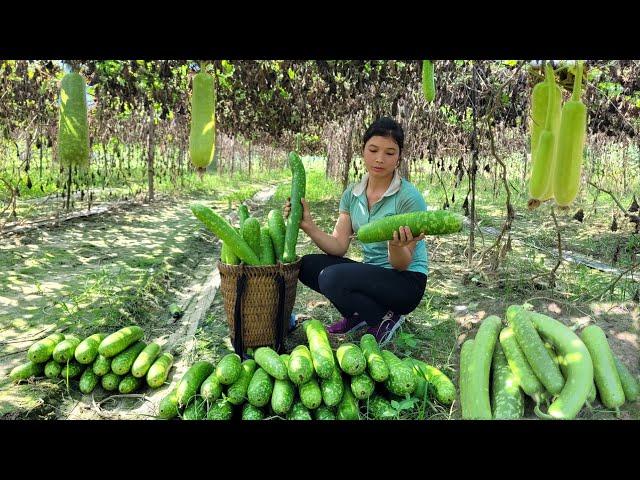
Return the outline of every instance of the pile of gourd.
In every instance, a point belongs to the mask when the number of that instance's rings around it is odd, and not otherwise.
[[[534,413],[543,419],[574,419],[586,404],[589,408],[597,394],[604,406],[617,412],[624,403],[636,401],[640,396],[640,383],[612,352],[603,329],[593,324],[583,329],[578,337],[571,328],[552,318],[513,304],[506,311],[507,326],[503,328],[502,320],[494,315],[487,317],[482,323],[475,337],[464,342],[460,355],[460,395],[463,419],[518,419],[524,416],[524,393],[535,401]],[[548,404],[548,414],[541,411],[542,402]]]
[[[172,354],[168,352],[161,353],[161,348],[155,341],[148,344],[141,340],[145,334],[141,327],[133,325],[121,329],[109,335],[102,333],[93,334],[83,340],[74,335],[52,334],[30,346],[27,355],[29,361],[14,368],[10,373],[10,377],[13,381],[18,382],[43,375],[51,379],[63,378],[68,384],[70,379],[79,379],[79,390],[85,394],[90,394],[99,383],[105,391],[118,391],[123,394],[131,393],[146,385],[152,388],[160,388],[166,380],[174,360]]]
[[[235,417],[244,420],[256,420],[274,418],[293,420],[328,420],[393,419],[396,415],[391,402],[413,397],[424,400],[430,395],[441,404],[451,405],[456,395],[455,387],[449,378],[438,369],[419,360],[407,357],[402,360],[389,350],[380,350],[374,335],[366,334],[361,337],[359,346],[350,342],[343,343],[333,352],[325,328],[319,320],[311,319],[302,323],[309,345],[297,345],[291,353],[280,355],[269,347],[259,347],[253,353],[253,357],[244,361],[234,352],[222,357],[216,365],[207,361],[196,361],[160,403],[158,417],[164,419],[179,417],[186,420],[230,420]]]
[[[240,223],[240,228],[236,229],[225,219],[210,208],[200,204],[195,204],[191,206],[192,213],[203,223],[206,228],[222,240],[221,261],[227,264],[238,265],[241,261],[248,265],[254,266],[261,265],[273,265],[277,262],[288,263],[294,262],[297,258],[296,247],[302,215],[302,205],[299,200],[304,197],[306,189],[306,174],[302,161],[296,152],[290,152],[289,157],[289,164],[292,172],[291,195],[291,211],[286,223],[281,212],[275,209],[269,212],[266,224],[261,226],[260,221],[256,218],[251,216],[246,205],[240,205],[238,212]]]

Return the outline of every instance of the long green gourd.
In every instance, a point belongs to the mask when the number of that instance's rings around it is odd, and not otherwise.
[[[223,218],[210,208],[200,204],[193,204],[190,208],[193,213],[204,225],[207,229],[219,237],[228,247],[233,253],[248,265],[259,265],[260,261],[257,255],[235,229]]]
[[[242,231],[242,229],[245,221],[250,217],[250,213],[247,206],[245,204],[241,204],[238,208],[238,213],[240,228],[240,234]]]
[[[464,216],[459,214],[443,210],[438,211],[420,211],[393,215],[374,221],[362,226],[358,231],[356,238],[363,243],[371,243],[392,240],[394,231],[397,232],[400,227],[405,226],[409,227],[414,237],[422,233],[429,235],[440,235],[456,233],[462,230]]]
[[[89,162],[89,141],[86,96],[86,84],[84,79],[79,73],[71,72],[65,75],[61,82],[58,139],[58,157],[61,164],[66,167],[75,166],[87,166]]]
[[[432,102],[435,98],[435,92],[434,71],[433,64],[431,60],[423,60],[422,73],[422,81],[423,91],[425,98],[427,102]]]
[[[192,164],[196,167],[199,174],[202,175],[207,167],[213,159],[215,148],[215,105],[216,101],[213,77],[204,71],[201,71],[193,77],[191,104],[191,125],[189,141],[190,156]]]
[[[550,123],[549,127],[553,134],[554,143],[553,154],[553,159],[548,173],[550,180],[547,185],[547,189],[543,194],[541,198],[542,202],[552,199],[554,196],[553,190],[557,156],[557,148],[561,116],[562,102],[562,91],[555,81],[555,76],[552,70],[551,75],[551,82],[553,87],[552,91],[554,95],[550,107],[549,116],[550,114]]]
[[[271,209],[268,215],[268,229],[273,245],[276,256],[276,260],[281,261],[283,260],[284,248],[286,233],[286,227],[281,210]]]
[[[220,258],[222,262],[228,264],[232,265],[236,265],[240,263],[239,259],[231,249],[223,242],[222,243]]]
[[[595,382],[602,402],[607,408],[617,409],[625,403],[625,396],[621,380],[619,375],[614,356],[609,345],[604,331],[598,325],[589,325],[581,332],[580,337],[589,351],[593,365]]]
[[[271,238],[268,227],[260,227],[260,260],[262,265],[274,265],[276,262],[276,255],[274,251],[274,247]]]
[[[536,150],[532,152],[532,168],[529,183],[529,196],[528,205],[529,209],[535,209],[544,201],[553,196],[553,179],[555,164],[555,151],[556,147],[560,101],[560,92],[555,83],[555,78],[552,67],[547,63],[546,68],[547,98],[546,118],[544,129],[541,133]]]
[[[568,208],[576,197],[580,186],[580,180],[586,132],[587,111],[585,106],[580,99],[582,87],[582,74],[583,66],[582,61],[578,62],[571,100],[567,102],[563,106],[558,136],[556,165],[553,182],[553,191],[557,205],[562,208]]]
[[[505,355],[499,342],[495,346],[492,363],[492,371],[491,400],[493,419],[517,419],[522,418],[524,411],[524,397],[516,376],[510,368]]]
[[[65,339],[64,335],[60,333],[54,333],[38,341],[31,345],[28,351],[27,356],[30,361],[34,363],[44,363],[50,360],[55,347]]]
[[[499,337],[499,341],[507,360],[509,367],[513,373],[516,380],[524,392],[533,399],[538,405],[544,399],[545,387],[536,376],[518,343],[511,327],[504,327],[500,333]]]
[[[469,388],[469,380],[470,374],[469,367],[474,348],[475,340],[473,339],[468,339],[463,344],[461,348],[459,360],[459,390],[462,419],[473,419],[473,406],[472,408]]]
[[[337,366],[335,360],[334,355],[328,337],[326,330],[321,322],[316,319],[310,319],[303,322],[303,328],[308,341],[310,351],[314,369],[320,379],[329,379],[332,375]]]
[[[417,359],[411,359],[414,366],[414,372],[419,372],[433,389],[437,400],[444,405],[451,405],[455,399],[456,393],[455,385],[453,383],[444,373],[437,368],[422,361]]]
[[[534,86],[531,96],[531,119],[530,123],[531,141],[531,149],[532,163],[539,144],[540,135],[545,128],[549,103],[549,83],[548,78],[545,74],[545,79]],[[557,98],[553,100],[553,105],[551,123],[552,127],[551,129],[557,141],[557,134],[560,123],[562,94],[559,86],[556,84],[554,90]]]
[[[241,236],[253,251],[259,259],[261,254],[260,224],[257,218],[253,217],[248,217],[250,218],[246,219],[241,229]]]
[[[303,207],[300,199],[305,197],[306,191],[306,174],[302,161],[296,152],[290,152],[288,159],[292,175],[291,193],[290,197],[291,207],[285,234],[285,243],[283,257],[283,263],[290,263],[295,261],[297,257],[296,252],[296,246],[299,232],[299,228],[303,213]]]
[[[567,374],[562,390],[549,407],[548,414],[544,414],[537,405],[534,409],[535,414],[541,418],[550,419],[573,419],[585,404],[592,386],[594,376],[593,363],[588,349],[579,337],[570,329],[558,321],[545,315],[534,312],[529,312],[529,318],[540,335],[551,342],[558,353],[563,356]]]
[[[625,400],[628,402],[633,402],[640,398],[640,383],[638,380],[619,359],[618,357],[614,355],[614,359],[625,396]]]
[[[493,314],[484,320],[480,326],[474,340],[474,346],[468,366],[468,376],[467,384],[469,395],[468,399],[470,408],[470,419],[484,419],[488,420],[492,419],[492,413],[490,401],[490,376],[493,353],[496,345],[502,324],[501,319]]]
[[[530,312],[526,310],[519,305],[512,305],[507,308],[506,315],[508,323],[513,329],[516,339],[535,375],[549,392],[554,395],[558,395],[562,391],[565,381],[558,365],[556,365],[535,328],[530,317],[534,312]]]

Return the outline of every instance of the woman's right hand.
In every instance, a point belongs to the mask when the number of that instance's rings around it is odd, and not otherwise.
[[[309,209],[308,205],[303,197],[301,203],[303,207],[303,212],[302,217],[300,223],[300,227],[303,231],[314,223],[313,222]],[[285,203],[283,214],[285,220],[287,219],[290,213],[291,207],[290,197],[288,197]]]

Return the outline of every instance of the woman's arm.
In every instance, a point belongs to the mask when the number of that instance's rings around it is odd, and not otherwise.
[[[321,250],[328,254],[336,256],[344,256],[348,250],[351,241],[352,229],[350,216],[348,213],[340,212],[339,217],[334,228],[333,234],[330,235],[320,229],[312,219],[306,200],[300,199],[303,206],[303,215],[300,223],[300,227],[312,240]],[[290,209],[290,202],[286,202],[284,215],[287,219]]]
[[[389,262],[395,270],[406,271],[412,261],[414,251],[418,242],[424,239],[425,235],[422,234],[414,238],[409,227],[401,227],[398,232],[394,232],[394,239],[388,242],[388,248]]]
[[[348,250],[351,240],[352,230],[350,216],[348,213],[341,212],[331,235],[328,234],[319,229],[313,222],[301,228],[314,242],[321,250],[328,254],[338,256],[344,256]]]

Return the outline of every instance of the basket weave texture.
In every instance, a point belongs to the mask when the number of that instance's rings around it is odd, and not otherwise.
[[[294,263],[261,266],[235,265],[226,264],[219,261],[217,265],[221,276],[221,288],[226,316],[232,342],[235,338],[235,325],[234,318],[238,279],[243,273],[247,276],[241,305],[244,348],[250,348],[264,346],[275,346],[277,339],[277,322],[281,320],[284,322],[282,326],[284,332],[288,331],[288,322],[295,302],[298,276],[302,260],[300,256]],[[279,273],[283,275],[285,287],[284,319],[276,319],[279,296],[277,278]]]

